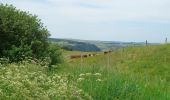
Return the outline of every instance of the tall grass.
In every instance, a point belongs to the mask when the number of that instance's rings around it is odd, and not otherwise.
[[[34,63],[24,62],[15,64],[15,63],[10,64],[0,65],[0,99],[9,100],[37,99],[44,100],[107,100],[170,100],[170,45],[162,45],[158,46],[136,47],[131,47],[124,49],[117,50],[108,55],[101,54],[95,57],[83,58],[83,62],[81,59],[68,60],[68,64],[62,64],[54,66],[50,72],[48,71],[46,66],[41,66],[40,64]],[[74,52],[67,52],[65,56],[66,57]]]
[[[80,82],[79,87],[81,88],[90,95],[96,100],[108,100],[112,99],[129,100],[169,100],[170,98],[170,45],[160,45],[162,46],[158,46],[136,47],[132,47],[113,52],[112,54],[108,55],[100,55],[96,57],[88,58],[83,59],[82,65],[80,59],[73,60],[70,62],[70,66],[66,68],[66,69],[62,71],[66,73],[70,73],[74,74],[74,79],[78,79],[80,74],[92,73],[91,77],[86,77]],[[100,82],[95,78],[92,76],[96,73],[101,73],[101,80]],[[110,57],[109,65],[108,63],[108,57]]]

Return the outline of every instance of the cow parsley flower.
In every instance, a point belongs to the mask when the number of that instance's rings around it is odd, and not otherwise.
[[[100,82],[104,80],[98,79],[95,81]]]
[[[93,75],[97,76],[101,76],[101,73],[96,73]]]
[[[86,76],[91,76],[93,74],[89,73],[86,73]]]
[[[78,75],[81,77],[85,76],[85,74],[81,73],[83,74]]]
[[[78,78],[78,80],[76,81],[80,82],[86,79],[84,78]]]

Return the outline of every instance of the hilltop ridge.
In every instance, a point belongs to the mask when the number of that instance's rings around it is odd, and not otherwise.
[[[115,50],[121,48],[132,46],[144,46],[145,44],[145,42],[129,42],[113,41],[106,41],[92,40],[88,40],[72,39],[65,39],[53,38],[49,38],[49,41],[53,43],[56,43],[65,48],[75,51],[83,51],[87,52],[100,51],[108,50],[112,49],[110,50]],[[158,45],[158,43],[148,43],[148,45]]]

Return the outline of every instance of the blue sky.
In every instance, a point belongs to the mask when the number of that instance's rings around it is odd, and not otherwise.
[[[156,42],[163,43],[167,36],[170,41],[170,0],[1,0],[0,2],[3,3],[13,4],[15,6],[19,9],[38,15],[39,17],[51,33],[51,37],[58,38],[72,38],[77,39],[94,40],[117,41],[142,42],[146,40],[150,42]]]

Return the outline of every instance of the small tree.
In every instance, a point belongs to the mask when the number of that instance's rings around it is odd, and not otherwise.
[[[54,62],[59,62],[57,61],[58,57],[57,56],[53,57],[53,56],[51,53],[58,55],[59,55],[57,51],[56,52],[54,48],[52,49],[51,45],[49,48],[49,42],[48,44],[47,40],[50,35],[47,29],[43,25],[43,23],[41,23],[41,20],[37,18],[37,16],[30,14],[27,12],[22,11],[17,9],[13,6],[12,5],[8,5],[0,4],[0,57],[4,57],[9,58],[11,62],[16,61],[14,62],[19,61],[23,59],[26,55],[26,57],[31,56],[31,57],[40,59],[45,57],[49,57],[50,56],[52,60],[51,64],[54,64]]]

